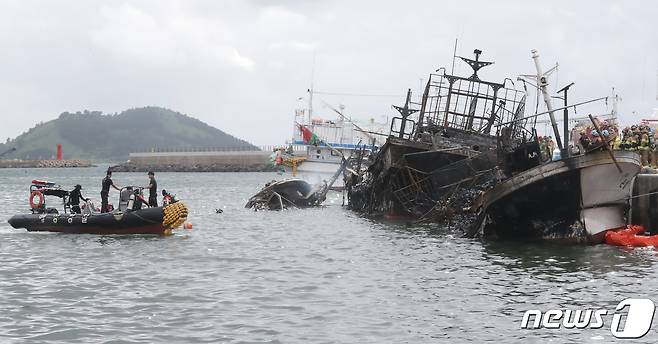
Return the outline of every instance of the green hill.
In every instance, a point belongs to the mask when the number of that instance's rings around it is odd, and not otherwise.
[[[105,115],[97,111],[88,111],[73,113],[63,112],[57,119],[38,124],[28,131],[0,146],[0,153],[15,146],[16,151],[2,158],[37,159],[49,159],[56,154],[56,144],[62,144],[65,159],[107,159],[112,160],[127,159],[129,152],[148,151],[153,149],[218,148],[227,148],[247,150],[257,150],[256,147],[245,141],[234,137],[197,119],[167,109],[156,107],[146,107],[127,110],[119,114]]]

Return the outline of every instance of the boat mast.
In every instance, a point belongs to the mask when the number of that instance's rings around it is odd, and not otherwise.
[[[451,75],[454,75],[455,64],[457,47],[458,40],[456,37],[455,40],[453,54],[453,58],[452,62]]]
[[[613,86],[612,91],[612,112],[611,110],[612,117],[616,119],[618,114],[618,98],[619,98],[615,91],[615,89]]]
[[[308,124],[311,125],[312,123],[313,100],[314,86],[314,80],[315,60],[315,53],[314,51],[313,58],[311,78],[311,83],[309,91],[309,98],[308,119]]]
[[[563,101],[564,101],[563,117],[564,139],[564,145],[565,149],[561,153],[561,158],[565,158],[569,157],[570,153],[568,148],[569,146],[568,142],[569,138],[569,132],[568,128],[569,124],[568,109],[567,107],[568,103],[568,91],[575,83],[573,82],[568,85],[557,91],[557,93],[564,93]]]
[[[543,72],[539,60],[539,56],[536,49],[531,51],[533,60],[534,60],[537,72],[537,81],[542,93],[550,118],[556,141],[561,153],[564,153],[564,149],[563,144],[561,140],[559,131],[557,123],[555,119],[554,113],[550,96],[548,92],[548,85],[547,76]]]
[[[405,134],[406,127],[406,123],[410,115],[418,111],[418,110],[409,108],[411,101],[411,89],[408,90],[405,103],[403,107],[393,105],[393,109],[394,108],[400,113],[401,117],[401,122],[398,138],[404,138]]]

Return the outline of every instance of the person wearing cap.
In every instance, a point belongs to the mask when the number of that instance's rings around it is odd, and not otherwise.
[[[148,202],[150,207],[157,207],[157,182],[154,177],[154,172],[150,171],[148,173],[149,180],[149,184],[146,188],[150,189],[149,190],[149,197]]]
[[[76,214],[80,214],[81,213],[80,202],[81,199],[87,202],[90,200],[88,198],[84,198],[81,194],[81,190],[82,188],[80,184],[77,184],[72,191],[69,192],[69,204],[71,207],[71,212]]]
[[[622,135],[620,148],[621,150],[625,150],[628,148],[629,142],[630,133],[630,129],[629,127],[625,127],[622,131]]]
[[[591,131],[592,138],[591,141],[593,148],[598,148],[602,141],[600,135],[600,133],[595,129]]]
[[[108,213],[108,198],[110,187],[115,188],[118,192],[121,189],[115,185],[111,179],[112,175],[112,171],[108,169],[105,177],[102,182],[101,199],[101,213]]]

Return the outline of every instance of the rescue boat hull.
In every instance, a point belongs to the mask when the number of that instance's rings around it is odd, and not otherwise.
[[[20,229],[23,228],[31,232],[56,232],[78,234],[95,234],[99,235],[120,234],[142,234],[165,235],[167,230],[163,224],[164,212],[162,207],[158,207],[126,212],[118,212],[86,215],[78,214],[26,214],[16,215],[9,219],[9,224],[14,228]]]

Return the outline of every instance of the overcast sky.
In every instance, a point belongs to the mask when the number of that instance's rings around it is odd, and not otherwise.
[[[569,96],[573,101],[608,95],[613,86],[621,96],[620,110],[624,121],[639,119],[657,108],[656,89],[658,66],[658,3],[651,1],[389,1],[311,0],[125,1],[4,1],[0,1],[0,109],[3,121],[0,138],[14,137],[41,121],[52,120],[64,111],[95,110],[112,113],[135,107],[158,105],[194,116],[222,130],[257,144],[278,144],[292,135],[293,113],[310,84],[315,54],[314,86],[317,91],[362,94],[396,95],[400,97],[315,96],[316,115],[334,117],[321,101],[344,106],[353,117],[382,119],[393,114],[391,104],[402,103],[407,87],[417,91],[429,72],[451,64],[455,37],[459,38],[458,55],[471,56],[474,48],[483,50],[482,60],[494,60],[496,65],[482,69],[481,77],[498,81],[535,71],[529,51],[537,48],[546,67],[559,61],[560,67],[556,84],[560,87],[573,80],[576,84]],[[457,71],[469,73],[461,63]]]

